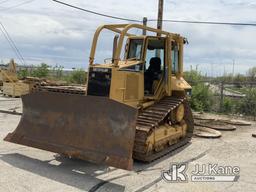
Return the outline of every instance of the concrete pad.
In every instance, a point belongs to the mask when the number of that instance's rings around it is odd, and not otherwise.
[[[256,183],[255,179],[256,173],[256,140],[251,136],[255,131],[255,121],[251,126],[245,127],[241,127],[237,126],[237,130],[232,132],[222,132],[222,137],[218,139],[193,138],[191,143],[149,164],[145,164],[140,162],[135,162],[134,170],[129,172],[124,170],[114,168],[90,163],[84,161],[65,158],[50,152],[31,148],[2,141],[7,134],[15,129],[19,122],[21,116],[0,113],[0,191],[16,191],[23,192],[30,191],[34,192],[57,191],[68,191],[72,192],[83,191],[95,192],[104,191],[138,191],[153,191],[165,192],[174,191],[178,192],[197,191],[195,192],[205,191],[209,192],[214,191],[220,192],[225,191],[230,192],[237,191],[256,192]],[[188,163],[188,173],[191,172],[196,164],[203,164],[216,163],[222,165],[239,166],[241,171],[240,176],[237,182],[204,182],[168,183],[161,178],[161,171],[168,169],[170,164],[174,162],[182,163]],[[0,109],[6,109],[10,108],[9,104],[4,104],[8,101],[11,106],[21,106],[20,98],[10,102],[13,98],[0,98]]]

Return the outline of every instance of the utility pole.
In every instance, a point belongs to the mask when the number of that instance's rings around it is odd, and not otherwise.
[[[224,82],[222,81],[220,85],[220,112],[223,112],[224,98]]]
[[[158,5],[158,14],[157,25],[157,29],[163,30],[162,29],[163,20],[162,22],[163,19],[163,12],[164,0],[159,0]],[[157,34],[157,36],[161,36],[161,34]]]
[[[157,25],[157,29],[162,30],[163,18],[163,12],[164,0],[159,0],[158,5],[158,10]],[[156,57],[159,57],[159,59],[161,54],[160,50],[156,50]],[[160,37],[161,37],[161,34],[157,33],[157,36]]]
[[[233,62],[232,75],[234,79],[234,73],[235,63],[235,59],[233,59]]]
[[[196,73],[198,70],[198,66],[201,64],[196,64]]]
[[[213,63],[211,61],[210,65],[211,63],[211,76],[212,78],[214,74],[213,71]]]
[[[143,17],[143,26],[147,26],[147,17]],[[142,34],[145,35],[146,35],[146,30],[144,28]]]

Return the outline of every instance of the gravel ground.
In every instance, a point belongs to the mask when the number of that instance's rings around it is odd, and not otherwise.
[[[149,164],[145,164],[135,161],[134,171],[127,171],[110,167],[92,164],[84,161],[68,159],[57,155],[53,153],[5,142],[3,140],[7,133],[13,131],[19,122],[21,116],[0,113],[0,191],[18,191],[22,192],[31,191],[39,192],[52,191],[68,191],[70,192],[83,191],[97,192],[102,191],[153,191],[165,192],[174,191],[178,192],[187,191],[195,191],[199,192],[203,191],[212,192],[210,191],[229,192],[237,191],[256,192],[256,139],[250,135],[256,132],[255,123],[247,127],[237,127],[237,130],[232,132],[223,132],[222,138],[214,139],[193,138],[191,143],[160,159]],[[161,171],[168,169],[170,164],[174,162],[184,162],[188,164],[187,173],[189,177],[196,164],[218,164],[224,166],[240,166],[240,176],[237,182],[195,182],[189,181],[185,183],[168,183],[161,179]],[[0,97],[0,110],[9,110],[16,107],[16,111],[21,111],[21,99]]]

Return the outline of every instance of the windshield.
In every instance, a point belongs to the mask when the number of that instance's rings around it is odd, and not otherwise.
[[[143,39],[132,39],[131,38],[130,43],[127,59],[132,59],[141,60],[142,52],[143,43]]]
[[[160,63],[161,69],[163,72],[164,66],[164,58],[165,40],[163,39],[148,39],[148,44],[146,52],[146,57],[145,70],[148,70],[150,66],[150,62],[153,58],[157,57],[159,58],[161,62]]]

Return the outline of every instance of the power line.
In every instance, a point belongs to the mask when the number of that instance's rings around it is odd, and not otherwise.
[[[14,51],[15,53],[18,57],[22,64],[25,65],[26,62],[25,61],[21,53],[14,42],[6,29],[2,23],[0,21],[0,24],[2,28],[0,28],[4,36]]]
[[[28,4],[36,0],[29,0],[27,1],[26,1],[22,3],[9,7],[1,9],[1,11],[5,11],[15,8],[19,7],[25,4]]]
[[[205,21],[198,21],[180,20],[172,20],[168,19],[160,20],[152,19],[148,19],[148,21],[159,21],[168,22],[179,23],[196,24],[214,25],[222,25],[239,26],[250,26],[255,27],[256,25],[256,23],[250,23],[232,22],[223,22]],[[142,22],[142,20],[131,19],[122,17],[119,17],[111,15],[104,14],[94,11],[93,11],[76,6],[70,4],[57,0],[51,0],[53,1],[64,5],[69,7],[77,9],[83,11],[93,14],[97,15],[114,19],[122,20],[126,21],[137,22]]]
[[[0,26],[1,25],[3,29],[2,32],[4,29],[4,32],[9,42],[11,42],[11,43],[18,54],[23,61],[24,61],[24,60],[20,52],[14,42],[6,29],[4,25],[0,22]]]
[[[240,26],[254,26],[255,28],[256,24],[256,23],[247,23],[231,22],[221,22],[205,21],[196,21],[180,20],[161,20],[164,22],[182,23],[195,24],[200,24],[215,25],[225,25]],[[153,19],[148,19],[148,21],[157,21],[159,20]]]
[[[115,19],[126,21],[135,22],[142,22],[142,20],[138,20],[126,18],[115,16],[105,14],[93,11],[79,7],[72,5],[61,1],[55,0],[51,0],[57,3],[59,3],[66,6],[76,9],[87,12],[93,14],[101,16],[110,18]]]
[[[17,47],[15,43],[12,39],[5,27],[0,21],[0,24],[4,30],[8,38],[13,45],[18,54],[23,62],[24,65],[26,63],[21,53]]]
[[[15,54],[22,64],[22,62],[20,58],[12,44],[10,42],[8,38],[0,26],[0,29],[3,34],[5,38],[8,42],[10,46],[13,50]]]

